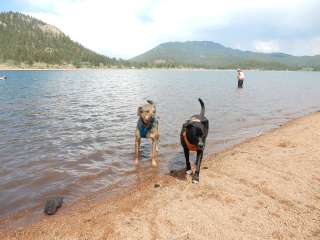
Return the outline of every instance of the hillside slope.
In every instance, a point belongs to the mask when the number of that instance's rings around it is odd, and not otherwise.
[[[87,66],[114,65],[118,64],[118,61],[96,53],[82,46],[78,43],[73,41],[56,27],[45,23],[32,17],[20,13],[12,12],[8,12],[4,13],[0,13],[0,63],[6,63],[9,65],[19,65],[23,64],[31,66],[38,63],[44,63],[48,65],[73,65],[77,67]]]

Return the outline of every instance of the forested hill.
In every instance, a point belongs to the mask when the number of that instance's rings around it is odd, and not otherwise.
[[[82,46],[78,43],[73,41],[57,28],[32,17],[20,13],[12,12],[6,12],[4,13],[0,13],[0,64],[3,64],[11,66],[41,66],[43,67],[58,66],[91,67],[102,66],[112,66],[121,64],[122,62],[96,53]]]
[[[288,69],[293,70],[298,70],[302,69],[307,70],[320,70],[320,55],[314,56],[294,56],[282,53],[263,53],[234,49],[226,47],[218,43],[205,41],[188,41],[186,42],[169,42],[161,44],[154,48],[138,56],[131,59],[132,62],[148,65],[171,66],[194,66],[208,68],[215,68],[228,69],[235,68],[238,66],[248,69],[265,69],[284,70]]]

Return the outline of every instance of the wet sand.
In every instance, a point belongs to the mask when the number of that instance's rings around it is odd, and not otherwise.
[[[203,161],[199,185],[191,184],[190,176],[186,177],[183,172],[175,172],[170,175],[150,178],[141,182],[132,191],[96,202],[92,202],[88,199],[77,203],[72,206],[64,207],[55,215],[51,217],[44,217],[39,221],[23,228],[0,231],[0,239],[140,239],[320,239],[320,113],[315,113],[310,115],[290,122],[277,129],[237,145],[232,148],[206,158]],[[154,183],[158,183],[161,187],[155,187]]]

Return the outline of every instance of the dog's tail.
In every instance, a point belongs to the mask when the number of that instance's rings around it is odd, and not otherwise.
[[[197,99],[199,100],[201,106],[201,110],[200,115],[202,117],[204,117],[205,111],[205,107],[204,103],[201,98]]]

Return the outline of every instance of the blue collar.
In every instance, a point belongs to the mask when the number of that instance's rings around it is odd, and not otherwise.
[[[149,125],[147,126],[145,126],[145,125],[141,119],[138,120],[137,127],[139,130],[141,139],[142,138],[146,138],[148,133],[152,130],[150,129],[156,128],[158,123],[159,122],[155,119],[157,118],[152,118],[152,119]]]

